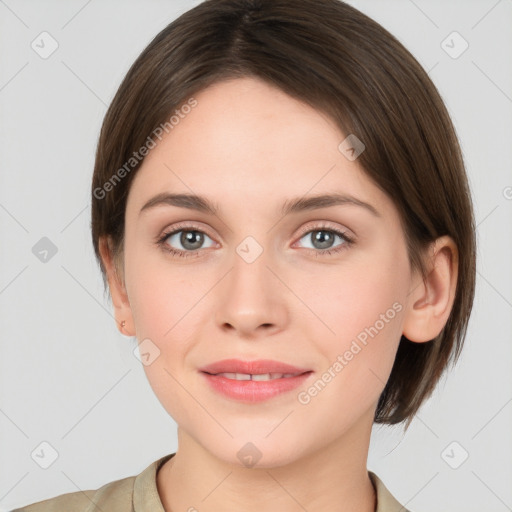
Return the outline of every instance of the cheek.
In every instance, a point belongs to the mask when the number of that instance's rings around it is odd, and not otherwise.
[[[309,298],[312,310],[319,313],[320,318],[334,333],[330,331],[316,319],[306,319],[303,326],[314,346],[313,350],[322,354],[322,367],[318,370],[317,380],[297,398],[309,415],[322,418],[326,425],[332,425],[332,433],[337,432],[335,425],[339,427],[374,407],[389,377],[400,339],[404,308],[399,281],[379,272],[366,270],[358,274],[354,272],[343,275],[338,286],[333,286],[333,281],[316,280],[316,294],[310,289]]]
[[[194,270],[172,265],[163,258],[138,258],[132,255],[131,268],[130,303],[138,340],[142,347],[146,346],[152,360],[143,366],[147,379],[157,398],[170,415],[185,423],[194,411],[190,406],[190,397],[187,390],[195,396],[196,392],[188,383],[184,389],[183,367],[187,354],[194,343],[204,312],[201,299],[211,287],[211,279]]]
[[[330,391],[324,394],[325,399],[362,400],[369,405],[381,392],[389,376],[401,336],[407,286],[406,262],[400,254],[391,254],[385,259],[383,251],[372,261],[362,259],[346,265],[327,267],[309,279],[305,279],[297,295],[301,294],[309,309],[306,313],[303,327],[308,337],[315,345],[315,349],[323,354],[324,370],[336,375],[336,384],[329,386]],[[317,317],[310,316],[309,310],[314,312]]]
[[[137,339],[150,338],[158,345],[164,344],[167,339],[176,338],[176,333],[180,333],[179,338],[182,339],[187,336],[184,331],[189,323],[195,319],[194,309],[206,291],[209,281],[207,276],[202,276],[194,266],[180,266],[167,261],[166,256],[156,251],[150,251],[134,250],[130,258],[127,256],[127,268],[130,285],[129,294],[130,304],[135,324],[137,328]]]
[[[397,331],[395,327],[401,318],[400,311],[404,309],[403,301],[406,284],[399,266],[357,264],[324,269],[315,275],[311,275],[305,278],[297,292],[309,309],[317,315],[317,320],[307,322],[319,333],[324,329],[327,339],[336,340],[342,344],[376,323],[379,331]],[[295,290],[301,281],[297,279]],[[324,325],[323,329],[320,320]]]

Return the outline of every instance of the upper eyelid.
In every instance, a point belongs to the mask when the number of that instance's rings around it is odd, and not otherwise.
[[[353,236],[353,232],[346,227],[334,226],[330,224],[326,221],[311,221],[312,223],[317,222],[317,224],[312,224],[308,223],[305,227],[300,229],[299,232],[300,237],[301,237],[308,233],[312,231],[323,230],[330,230],[345,233],[349,236]]]
[[[178,223],[178,224],[163,230],[161,236],[165,236],[168,237],[182,231],[196,231],[201,232],[209,236],[213,241],[214,237],[209,233],[209,230],[201,226],[193,224],[184,224]]]

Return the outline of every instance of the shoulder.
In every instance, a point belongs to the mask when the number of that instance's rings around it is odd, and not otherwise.
[[[377,505],[376,512],[411,512],[410,510],[401,505],[395,497],[391,493],[387,488],[381,479],[373,472],[369,471],[369,475],[375,489],[377,497]]]
[[[33,503],[11,511],[12,512],[98,512],[98,510],[112,512],[132,512],[136,509],[140,511],[140,504],[147,504],[151,505],[150,509],[159,512],[163,511],[156,486],[156,474],[159,468],[174,454],[169,454],[153,462],[138,475],[128,477],[110,482],[95,490],[85,490],[60,495],[46,500]]]
[[[108,506],[108,510],[114,512],[128,512],[132,510],[132,500],[134,484],[136,476],[130,477],[110,482],[96,490],[90,490],[80,491],[64,494],[42,501],[37,502],[12,511],[13,512],[62,512],[66,511],[81,512],[91,512],[97,510],[97,507]]]

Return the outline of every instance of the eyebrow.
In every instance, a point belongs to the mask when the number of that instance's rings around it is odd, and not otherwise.
[[[288,199],[283,205],[281,209],[281,214],[285,216],[289,214],[341,205],[349,205],[361,207],[365,209],[375,216],[381,217],[381,214],[370,204],[347,194],[332,193]],[[139,215],[143,212],[157,207],[166,205],[195,210],[212,215],[216,215],[219,210],[218,205],[213,203],[204,197],[193,194],[183,194],[161,193],[147,201],[141,209]]]

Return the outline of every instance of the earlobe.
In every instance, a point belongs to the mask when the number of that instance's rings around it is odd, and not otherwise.
[[[118,330],[125,336],[135,336],[134,324],[131,309],[123,280],[119,275],[113,260],[113,255],[109,238],[105,237],[100,237],[99,242],[99,250],[106,271],[108,284],[114,308],[114,314]]]
[[[458,271],[458,249],[450,236],[444,236],[439,238],[431,245],[428,260],[427,275],[424,281],[419,274],[411,285],[411,290],[408,297],[408,305],[403,326],[403,334],[408,340],[419,343],[427,342],[439,335],[449,318],[452,308],[456,290]]]

